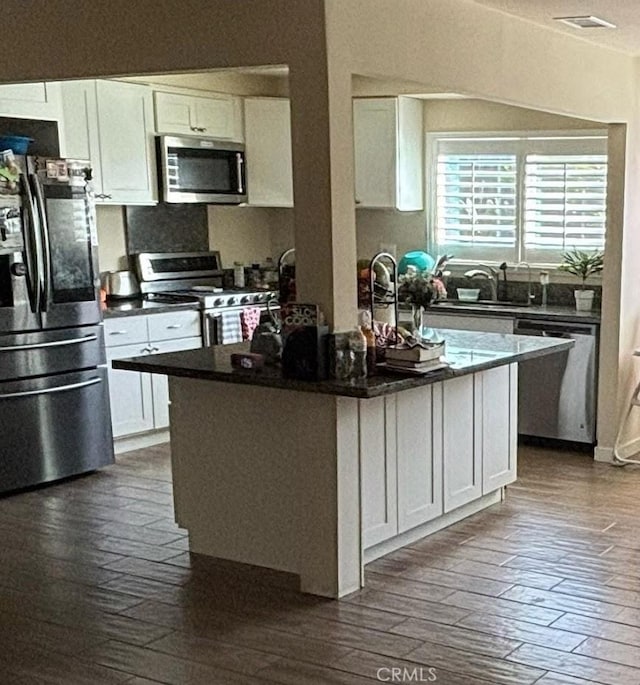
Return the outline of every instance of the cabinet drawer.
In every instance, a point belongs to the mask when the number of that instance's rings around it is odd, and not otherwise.
[[[118,345],[126,345],[140,343],[146,343],[148,339],[147,326],[147,316],[130,316],[126,317],[110,318],[104,321],[105,347],[112,347]]]
[[[190,337],[196,337],[201,335],[200,320],[200,313],[196,310],[172,312],[162,314],[155,314],[148,317],[148,332],[150,341],[157,341]]]

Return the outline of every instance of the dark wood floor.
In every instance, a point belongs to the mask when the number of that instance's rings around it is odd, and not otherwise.
[[[0,500],[0,684],[53,683],[65,685],[127,682],[220,685],[267,683],[363,685],[378,682],[435,682],[448,685],[482,685],[488,683],[571,685],[596,682],[613,685],[640,684],[640,469],[594,464],[588,456],[521,448],[520,478],[505,502],[368,566],[366,589],[338,602],[298,595],[282,579],[249,571],[240,575],[227,566],[188,556],[186,534],[173,523],[167,448],[154,448],[126,455],[115,467],[66,483]]]

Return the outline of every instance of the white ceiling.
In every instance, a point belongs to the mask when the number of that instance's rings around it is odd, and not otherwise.
[[[472,0],[477,3],[568,34],[593,43],[611,48],[615,50],[640,56],[640,0]],[[615,29],[598,28],[592,29],[573,29],[552,19],[561,16],[587,16],[594,15],[617,25]]]

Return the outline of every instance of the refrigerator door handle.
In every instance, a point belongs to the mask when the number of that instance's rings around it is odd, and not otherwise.
[[[26,177],[22,177],[22,185],[24,193],[26,197],[27,221],[25,223],[24,237],[25,241],[25,257],[27,272],[28,286],[28,293],[32,311],[37,314],[40,310],[41,294],[41,283],[38,265],[37,226],[36,214],[34,210],[34,197],[29,183]]]
[[[41,311],[46,312],[52,296],[51,257],[51,249],[49,235],[49,229],[47,221],[43,187],[40,180],[36,174],[30,174],[32,180],[36,205],[38,211],[43,253],[42,258],[44,265],[44,270],[43,295],[41,307]]]
[[[94,334],[90,334],[80,338],[76,338],[68,340],[63,340],[40,343],[35,343],[22,345],[0,346],[0,352],[9,352],[47,348],[65,346],[95,341],[99,338]]]
[[[14,393],[0,394],[0,400],[7,399],[12,399],[24,397],[49,394],[81,388],[103,382],[101,378],[96,377],[86,381],[75,383],[39,390],[33,390],[17,392]]]

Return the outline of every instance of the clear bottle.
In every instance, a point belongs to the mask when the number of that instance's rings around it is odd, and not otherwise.
[[[240,262],[235,261],[234,264],[234,287],[241,288],[245,287],[245,282],[244,265]]]
[[[352,377],[358,379],[366,378],[367,374],[367,342],[365,337],[360,328],[355,328],[349,335],[349,348],[352,354]]]
[[[360,315],[360,329],[366,341],[366,357],[367,375],[373,375],[376,373],[377,355],[375,335],[372,326],[371,314],[367,311],[363,311]]]

